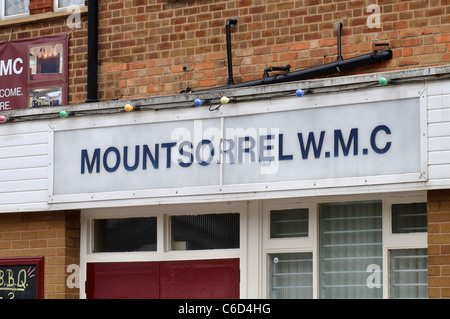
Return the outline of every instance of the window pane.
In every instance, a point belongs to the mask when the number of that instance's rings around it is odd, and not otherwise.
[[[94,252],[120,252],[143,251],[156,251],[157,235],[157,217],[151,217],[148,218],[104,219],[94,220]]]
[[[308,237],[308,209],[288,209],[286,210],[272,210],[270,213],[270,238],[278,238],[301,237]]]
[[[239,248],[240,240],[240,215],[236,213],[229,213],[225,214],[188,215],[180,216],[171,216],[171,235],[172,239],[171,246],[171,250],[191,250],[216,249]]]
[[[320,205],[320,222],[319,226],[320,240],[320,298],[382,298],[381,280],[382,258],[382,206],[380,201],[371,202],[336,203]],[[375,276],[373,283],[378,283],[380,288],[368,284],[369,276]],[[371,269],[378,269],[379,271],[374,273]]]
[[[5,16],[10,16],[19,14],[28,13],[29,11],[29,0],[6,0],[5,3]]]
[[[428,298],[428,266],[427,262],[428,258],[427,249],[412,249],[390,250],[390,298]]]
[[[85,0],[58,0],[58,8],[67,7],[73,5],[83,5],[85,4]]]
[[[411,204],[396,204],[392,205],[392,233],[397,233],[427,232],[427,203],[413,203]]]
[[[281,254],[269,254],[270,274],[271,274],[269,292],[270,290],[270,298],[275,299],[313,299],[313,276],[312,253],[283,253]]]

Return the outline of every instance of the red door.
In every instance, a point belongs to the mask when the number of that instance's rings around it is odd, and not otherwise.
[[[176,261],[160,262],[100,263],[87,264],[87,299],[155,299],[159,298],[164,299],[235,299],[239,298],[239,259],[220,259],[218,260]]]
[[[87,264],[87,276],[86,291],[88,299],[155,299],[159,298],[159,267],[158,263],[152,262],[131,262],[129,263],[93,263]]]
[[[160,268],[160,299],[182,299],[186,298],[191,299],[235,299],[239,298],[239,259],[227,259],[223,260],[211,260],[162,262]]]

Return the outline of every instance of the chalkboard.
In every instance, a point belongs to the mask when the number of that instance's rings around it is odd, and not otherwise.
[[[0,299],[43,299],[44,270],[44,257],[20,257],[18,258],[0,258]]]

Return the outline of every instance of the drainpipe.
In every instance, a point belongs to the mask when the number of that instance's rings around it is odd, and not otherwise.
[[[337,60],[339,61],[343,60],[342,54],[341,51],[341,33],[343,25],[344,24],[340,23],[337,30],[337,38],[338,44],[337,42],[338,49],[338,53]]]
[[[233,75],[233,71],[231,47],[231,25],[236,25],[237,23],[237,19],[231,19],[226,22],[226,33],[227,49],[228,69],[228,85],[233,85],[234,83]]]
[[[98,102],[98,37],[98,0],[88,0],[88,43],[87,80],[87,99],[85,103]]]

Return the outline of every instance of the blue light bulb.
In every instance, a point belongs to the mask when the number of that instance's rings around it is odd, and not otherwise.
[[[203,102],[203,100],[199,99],[195,99],[194,104],[196,106],[201,106]]]
[[[297,89],[296,92],[296,96],[298,97],[302,97],[305,93],[305,91],[301,89]]]

